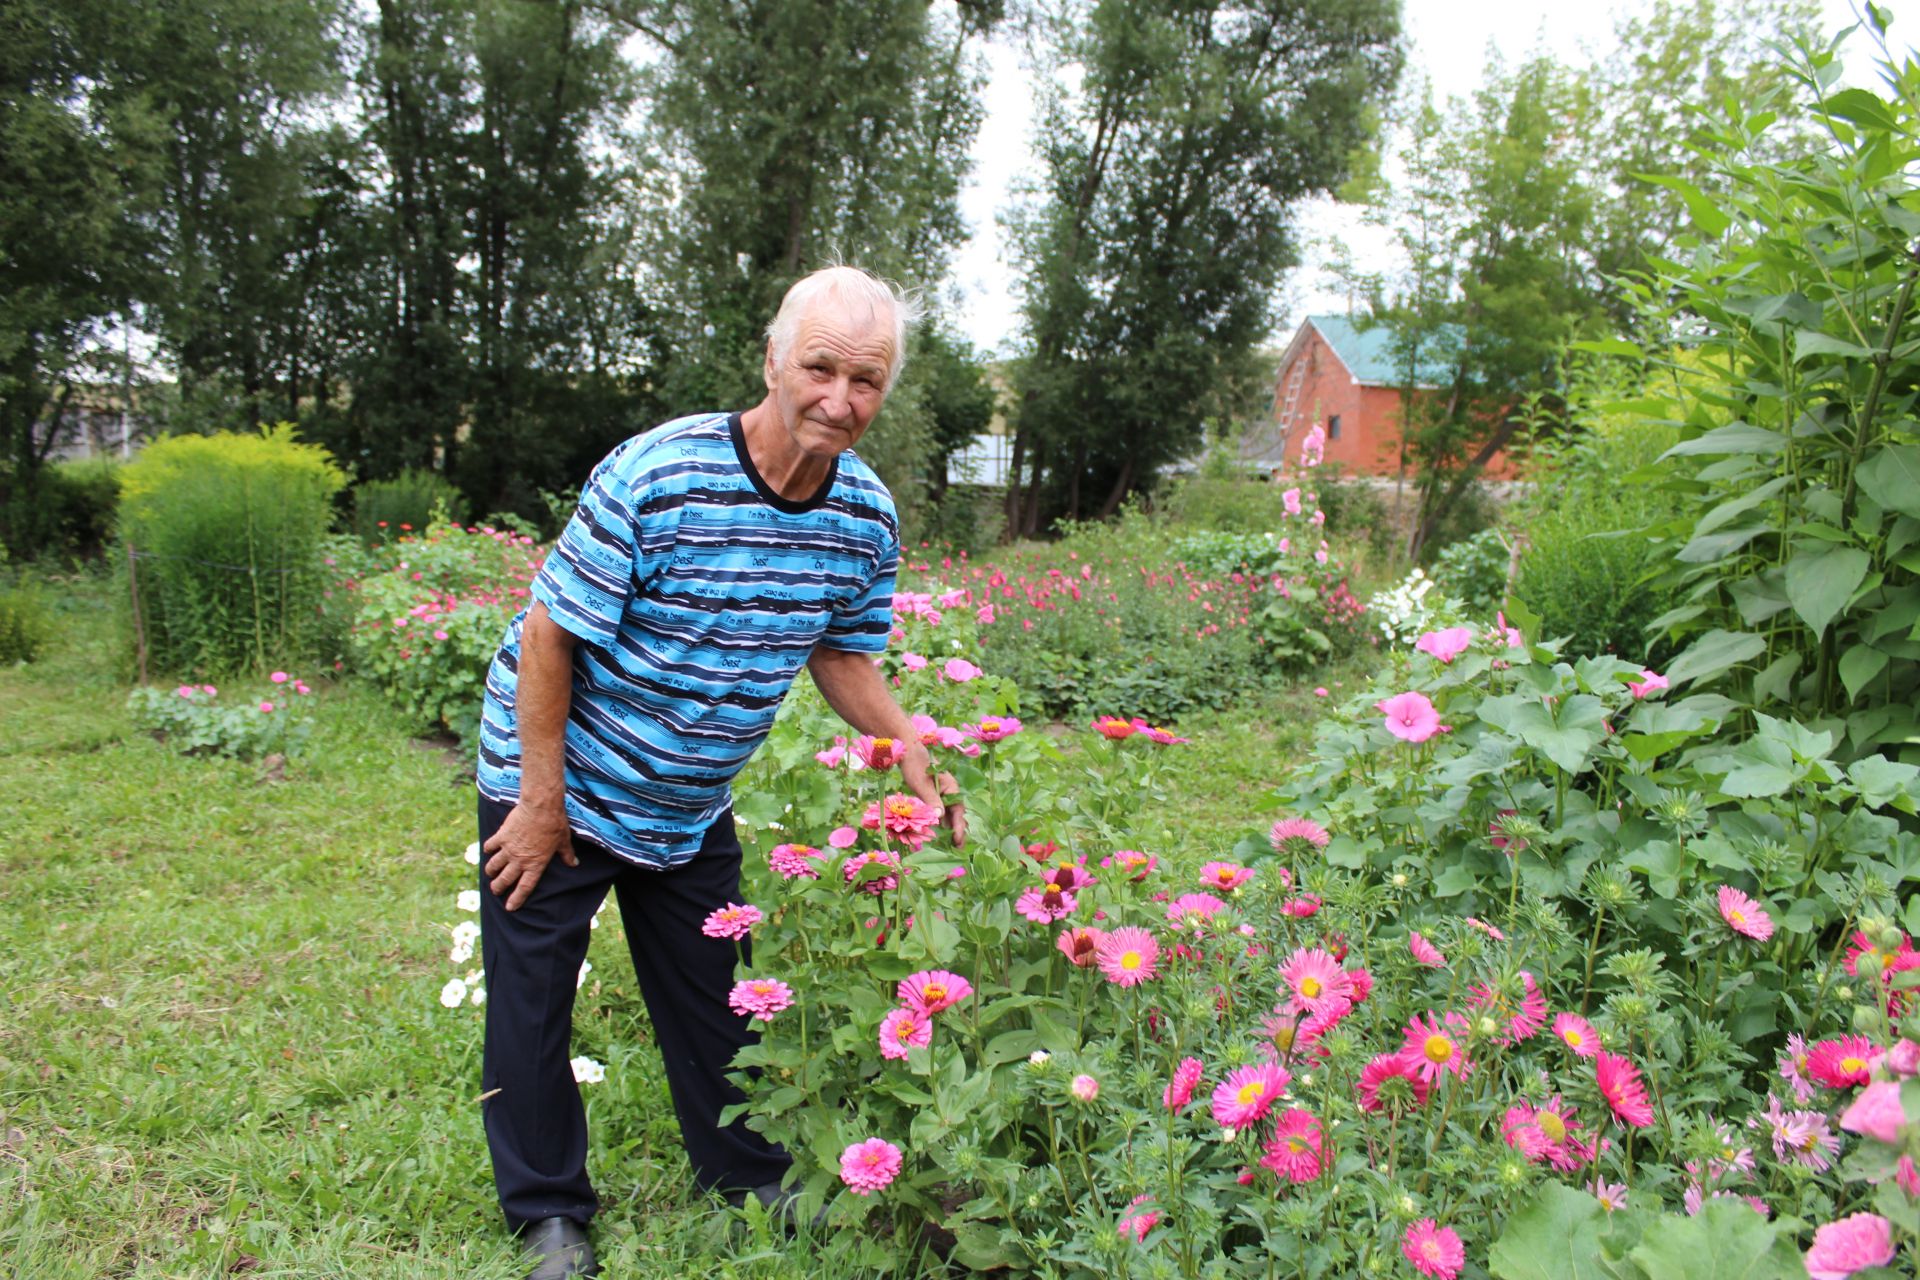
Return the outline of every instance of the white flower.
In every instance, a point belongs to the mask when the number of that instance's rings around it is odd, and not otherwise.
[[[1234,1141],[1237,1135],[1237,1131],[1231,1127],[1223,1127],[1220,1132],[1220,1136],[1219,1140],[1224,1143],[1230,1143]]]
[[[575,1081],[582,1084],[599,1083],[605,1080],[605,1070],[604,1066],[583,1055],[572,1058],[570,1063]]]
[[[486,997],[486,992],[484,987],[480,986],[476,986],[471,989],[469,999],[470,1004],[477,1007],[484,1004]]]
[[[480,908],[480,894],[477,888],[461,890],[457,896],[456,905],[459,910],[469,912],[478,912]]]
[[[461,921],[452,928],[452,940],[456,946],[465,945],[470,946],[479,938],[481,930],[479,924],[475,921]]]
[[[451,978],[443,987],[440,994],[440,1001],[444,1007],[457,1008],[465,1001],[468,993],[468,984],[460,978]]]
[[[449,962],[455,964],[462,964],[472,959],[473,949],[470,943],[456,941],[449,954]]]
[[[478,866],[480,861],[481,845],[476,841],[469,844],[466,848],[463,855],[465,861],[470,865]]]
[[[1035,1049],[1029,1056],[1029,1063],[1034,1066],[1039,1066],[1044,1064],[1050,1060],[1050,1056],[1049,1052],[1043,1049]]]
[[[590,961],[583,960],[577,977],[576,988],[578,989],[583,986],[587,975],[591,972],[593,967]]]

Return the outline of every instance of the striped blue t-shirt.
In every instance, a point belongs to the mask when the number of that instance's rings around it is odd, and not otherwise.
[[[851,451],[838,455],[822,487],[806,500],[786,500],[759,475],[750,458],[737,413],[681,418],[626,441],[594,469],[574,514],[531,588],[557,624],[577,636],[565,754],[567,806],[572,828],[632,862],[658,867],[684,863],[698,851],[704,832],[730,805],[730,781],[767,734],[787,689],[817,645],[878,654],[888,645],[899,544],[892,497],[874,472]],[[512,620],[488,674],[476,776],[482,794],[508,804],[519,798],[521,760],[514,708],[523,613]]]

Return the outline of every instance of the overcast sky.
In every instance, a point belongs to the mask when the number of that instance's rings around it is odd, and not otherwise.
[[[1646,10],[1645,0],[1506,0],[1498,6],[1464,0],[1404,0],[1403,15],[1409,41],[1408,72],[1424,72],[1433,82],[1436,99],[1468,94],[1479,85],[1490,47],[1497,47],[1510,65],[1539,46],[1568,64],[1596,60],[1609,50],[1617,18]],[[1016,302],[1009,287],[1013,271],[996,217],[1008,205],[1016,175],[1033,173],[1036,164],[1028,141],[1033,122],[1032,85],[1013,46],[989,46],[990,81],[985,91],[988,113],[973,150],[975,172],[962,197],[962,208],[974,235],[957,257],[951,282],[961,292],[959,319],[963,334],[985,351],[1004,354],[1017,328]],[[1301,210],[1305,260],[1282,287],[1292,318],[1313,312],[1344,310],[1345,301],[1320,269],[1330,239],[1345,239],[1361,266],[1376,270],[1387,264],[1382,235],[1362,225],[1356,212],[1319,199]],[[1868,84],[1872,65],[1868,39],[1858,34],[1849,44],[1848,79]],[[1850,0],[1821,0],[1830,31],[1855,21]],[[1890,30],[1911,45],[1917,37],[1912,27],[1920,8],[1896,1],[1888,7],[1908,17]]]

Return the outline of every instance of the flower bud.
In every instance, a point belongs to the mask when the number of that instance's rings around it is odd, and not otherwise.
[[[1859,955],[1856,961],[1856,976],[1864,980],[1878,977],[1884,968],[1883,958],[1878,951],[1866,951]]]
[[[1084,1103],[1091,1103],[1097,1098],[1100,1091],[1100,1085],[1097,1079],[1087,1074],[1079,1074],[1074,1077],[1068,1089],[1075,1100]]]

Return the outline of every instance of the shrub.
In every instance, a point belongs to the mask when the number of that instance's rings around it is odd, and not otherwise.
[[[32,662],[42,654],[53,637],[54,628],[52,619],[37,587],[30,582],[12,586],[0,586],[0,664]]]
[[[454,522],[465,522],[468,510],[465,497],[446,477],[435,471],[410,467],[391,478],[361,482],[353,488],[353,531],[367,545],[394,540],[407,532],[424,531],[437,515]]]
[[[140,611],[152,664],[159,669],[213,674],[266,667],[313,656],[318,644],[320,600],[325,581],[319,550],[331,517],[331,500],[346,479],[322,448],[295,442],[292,428],[286,424],[254,434],[167,437],[156,441],[124,469],[120,532],[136,551]]]
[[[1476,614],[1489,615],[1505,601],[1512,553],[1505,536],[1499,528],[1486,528],[1468,538],[1447,545],[1434,557],[1432,578],[1445,594]]]
[[[120,463],[108,457],[55,463],[37,469],[32,487],[16,485],[0,517],[0,529],[5,531],[7,550],[16,558],[27,559],[45,555],[91,557],[99,554],[111,538],[118,499]]]
[[[276,671],[265,688],[222,702],[216,685],[183,685],[171,690],[142,685],[130,692],[126,705],[136,728],[162,737],[169,746],[186,753],[241,758],[260,758],[271,754],[294,755],[312,731],[303,703],[312,691],[301,679]]]

